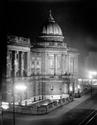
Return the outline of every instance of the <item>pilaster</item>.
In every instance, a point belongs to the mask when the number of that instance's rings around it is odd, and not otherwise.
[[[64,56],[62,52],[61,57],[61,74],[64,74]]]
[[[57,56],[58,55],[54,54],[54,73],[56,76],[57,72]]]
[[[63,58],[63,74],[66,73],[66,55],[64,53]]]
[[[65,56],[66,60],[66,72],[69,72],[69,55],[68,54]]]

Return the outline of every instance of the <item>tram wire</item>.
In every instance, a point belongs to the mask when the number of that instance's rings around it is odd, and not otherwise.
[[[95,110],[90,112],[89,115],[84,118],[78,125],[88,125],[89,123],[90,121],[91,123],[91,119],[92,121],[94,117],[97,116],[97,108]],[[96,105],[95,104],[94,108],[97,107]],[[91,109],[92,109],[92,108],[91,107]]]

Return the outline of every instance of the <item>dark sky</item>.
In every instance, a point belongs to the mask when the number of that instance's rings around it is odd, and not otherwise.
[[[93,2],[93,0],[89,1],[81,0],[57,0],[52,0],[52,3],[51,0],[36,0],[36,3],[35,0],[14,0],[14,2],[13,2],[10,0],[9,1],[7,5],[7,18],[6,22],[7,26],[7,33],[15,35],[30,37],[32,41],[33,42],[36,36],[37,36],[41,29],[42,24],[44,23],[48,16],[48,12],[50,8],[52,10],[52,14],[56,21],[60,26],[62,29],[65,39],[70,41],[72,45],[72,46],[76,47],[83,53],[89,51],[97,51],[97,6],[96,2]],[[49,2],[44,2],[44,1],[48,1]]]
[[[5,31],[7,31],[7,34],[22,36],[30,37],[31,38],[31,42],[33,42],[35,38],[38,34],[40,31],[42,25],[48,17],[48,12],[50,8],[52,10],[52,14],[56,21],[60,26],[62,29],[65,39],[66,40],[70,41],[73,47],[74,47],[78,48],[81,55],[86,55],[88,51],[96,51],[97,53],[97,3],[92,0],[66,0],[7,0],[7,1],[4,6],[0,6],[1,13],[0,14],[0,21],[2,22],[0,28],[2,34],[0,37],[0,48],[0,72],[0,76],[4,74],[3,73],[5,69],[5,65],[6,59],[5,61],[6,52],[5,35]],[[0,78],[0,84],[1,82],[1,76]]]

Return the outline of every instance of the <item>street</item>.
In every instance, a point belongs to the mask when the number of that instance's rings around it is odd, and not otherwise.
[[[89,93],[86,95],[85,96],[89,97],[85,99],[84,98],[86,97],[82,96],[81,98],[77,98],[72,102],[69,104],[63,106],[54,111],[51,112],[45,115],[35,116],[29,115],[25,115],[15,114],[15,125],[65,125],[63,124],[68,125],[72,125],[70,124],[77,125],[81,125],[81,122],[92,112],[96,110],[97,112],[97,88],[93,88],[93,92],[91,96],[91,93]],[[13,118],[12,114],[8,113],[3,113],[3,125],[12,125],[13,121],[12,118]],[[96,125],[97,123],[97,117],[96,115],[96,120],[93,122],[92,120],[93,124],[94,125]]]

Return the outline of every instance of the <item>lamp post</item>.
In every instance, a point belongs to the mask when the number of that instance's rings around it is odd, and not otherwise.
[[[13,84],[12,89],[12,94],[13,100],[12,98],[13,104],[13,125],[15,125],[15,101],[14,88],[14,75],[12,78],[12,83],[13,81],[12,86]]]

